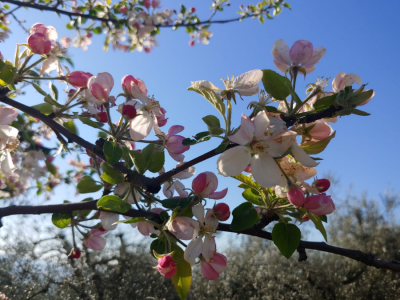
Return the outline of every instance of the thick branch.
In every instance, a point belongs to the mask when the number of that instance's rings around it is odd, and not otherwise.
[[[79,17],[105,22],[117,23],[121,23],[121,21],[117,19],[103,18],[98,17],[86,14],[81,14],[67,11],[59,9],[55,7],[45,6],[47,5],[36,4],[28,2],[24,2],[12,0],[2,0],[2,2],[8,3],[16,5],[20,7],[27,7],[36,9],[44,11],[52,11],[63,15]],[[210,24],[221,24],[239,21],[249,18],[254,18],[267,12],[272,8],[272,4],[258,13],[250,14],[243,16],[235,18],[223,20],[219,20],[211,21],[210,19],[206,21],[202,21],[193,23],[172,24],[158,25],[154,25],[155,27],[160,28],[183,27],[193,27],[201,25]]]
[[[376,259],[372,254],[361,252],[363,251],[342,248],[329,245],[323,242],[316,242],[300,241],[299,250],[308,249],[331,253],[350,258],[376,268],[380,268],[400,272],[400,262],[396,261],[385,261]],[[12,206],[0,208],[0,218],[11,215],[32,214],[59,213],[68,213],[77,210],[99,210],[96,205],[97,201],[91,201],[89,202],[71,203],[52,205],[30,206]],[[259,230],[253,227],[239,232],[236,232],[230,229],[230,224],[219,223],[218,230],[221,231],[254,236],[269,240],[272,240],[272,236],[270,232]],[[147,211],[132,209],[122,215],[134,217],[144,217],[161,224],[162,222],[158,214]]]

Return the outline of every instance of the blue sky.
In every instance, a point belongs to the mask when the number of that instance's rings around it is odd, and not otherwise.
[[[158,41],[160,45],[149,54],[136,52],[126,53],[102,50],[103,35],[96,36],[88,51],[73,48],[69,51],[77,69],[93,73],[108,72],[114,76],[115,84],[112,95],[121,93],[120,80],[124,75],[130,74],[145,81],[150,95],[154,94],[156,98],[167,111],[168,123],[163,128],[166,132],[171,125],[185,125],[184,136],[188,137],[207,129],[201,118],[210,114],[219,115],[207,101],[195,93],[186,90],[191,81],[206,79],[220,87],[224,86],[220,79],[229,75],[239,75],[251,69],[275,69],[270,52],[274,41],[284,39],[290,46],[296,40],[307,39],[317,46],[324,46],[328,51],[313,73],[309,74],[305,81],[300,77],[296,90],[300,97],[304,97],[306,84],[314,82],[318,76],[331,77],[330,83],[338,72],[357,73],[364,83],[375,90],[376,97],[363,109],[372,114],[368,117],[350,116],[342,118],[332,127],[338,132],[327,150],[318,156],[324,159],[317,168],[320,177],[329,171],[339,178],[343,190],[353,183],[353,192],[367,191],[371,197],[378,197],[389,186],[398,190],[398,173],[400,162],[395,156],[398,150],[398,124],[400,105],[396,95],[399,84],[400,62],[398,58],[400,20],[396,14],[400,8],[400,2],[391,1],[391,5],[381,6],[375,1],[326,1],[310,0],[306,1],[289,1],[293,10],[285,9],[281,15],[263,25],[255,20],[212,26],[211,30],[214,34],[209,45],[188,46],[189,37],[183,29],[174,32],[170,29],[162,29]],[[29,26],[37,22],[55,26],[60,36],[73,34],[65,28],[66,18],[58,18],[54,13],[43,13],[30,9],[18,14]],[[13,34],[10,39],[0,45],[0,50],[6,58],[12,59],[15,42],[24,42],[27,36],[11,18]],[[234,207],[243,202],[236,181],[219,175],[219,190],[229,186],[229,191],[225,201]],[[186,160],[192,159],[218,145],[219,138],[209,142],[194,146],[186,153]],[[239,100],[233,111],[233,126],[238,126],[241,113],[250,114],[246,105],[257,97],[246,97],[243,101]],[[210,12],[207,5],[201,8],[198,1],[162,1],[163,7],[177,7],[182,2],[188,7],[195,6],[206,18]],[[196,166],[197,174],[204,171],[216,172],[216,157]],[[226,14],[216,15],[215,20],[232,16],[245,1],[233,1]],[[38,103],[42,100],[37,93],[25,96],[22,101],[30,105]],[[92,131],[82,127],[79,133],[93,143],[95,139]],[[175,166],[174,161],[168,160],[166,171]],[[71,190],[63,194],[73,198],[75,191]],[[76,200],[84,199],[87,195],[81,195]],[[187,186],[191,187],[191,180],[187,180]]]

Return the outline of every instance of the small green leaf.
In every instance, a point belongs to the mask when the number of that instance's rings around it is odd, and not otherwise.
[[[165,242],[159,239],[156,239],[151,243],[150,248],[151,253],[154,257],[153,252],[154,251],[159,254],[163,254],[166,253],[166,246]]]
[[[272,238],[274,243],[278,248],[284,257],[285,256],[288,260],[297,248],[300,242],[301,238],[301,231],[296,225],[292,224],[276,223],[272,231]]]
[[[70,224],[71,220],[71,216],[70,214],[60,213],[54,213],[52,216],[52,222],[56,227],[61,228],[65,228]]]
[[[252,203],[246,202],[241,204],[232,211],[232,214],[233,218],[232,223],[230,227],[233,231],[241,231],[251,227],[252,226],[259,221],[260,218],[257,211],[254,208]]]
[[[42,89],[41,88],[41,87],[33,82],[30,82],[30,83],[35,89],[37,91],[44,96],[47,96],[47,93]]]
[[[227,142],[224,142],[222,143],[216,148],[215,152],[218,153],[225,151],[227,147],[230,143],[229,139]]]
[[[144,174],[146,170],[145,167],[145,159],[141,152],[135,151],[130,151],[131,158],[133,159],[134,166],[138,173],[143,174]]]
[[[145,218],[141,217],[136,217],[138,218],[134,218],[118,221],[113,224],[125,223],[123,224],[130,224],[140,222],[145,222],[146,220]]]
[[[117,163],[122,157],[122,151],[115,142],[107,141],[104,143],[103,150],[104,154],[107,161],[107,162],[111,164],[111,165]]]
[[[280,113],[280,112],[276,107],[272,106],[265,106],[265,110],[268,112],[276,113]]]
[[[79,119],[81,122],[94,128],[98,128],[103,127],[98,123],[103,124],[103,123],[93,121],[86,117],[79,117]]]
[[[57,170],[55,166],[50,162],[46,161],[45,163],[48,170],[52,175],[56,175],[57,174]]]
[[[248,201],[254,204],[259,205],[264,205],[263,201],[260,200],[261,196],[260,195],[257,191],[251,188],[247,188],[242,194],[243,198],[244,198]]]
[[[208,126],[212,128],[220,128],[220,122],[218,118],[212,115],[209,115],[202,118],[202,119],[207,125]]]
[[[328,223],[328,220],[326,215],[321,215],[319,216],[322,222]]]
[[[59,103],[55,100],[48,94],[47,94],[44,99],[44,101],[52,105],[56,106],[60,108],[64,108],[64,105],[63,105]]]
[[[322,223],[320,216],[312,214],[313,213],[307,213],[307,215],[311,220],[314,224],[317,230],[318,229],[320,231],[323,236],[326,242],[327,240],[327,234],[325,229]]]
[[[283,6],[291,10],[291,6],[287,3],[284,3]]]
[[[364,102],[373,96],[374,92],[373,90],[367,90],[354,97],[351,97],[348,101],[349,104],[355,106],[362,104]]]
[[[56,86],[50,81],[49,84],[50,89],[53,97],[57,102],[58,99],[58,90]]]
[[[187,89],[198,93],[204,97],[206,99],[219,111],[223,118],[225,118],[225,105],[220,97],[213,91],[212,90],[202,86],[200,86],[196,88],[192,86]]]
[[[79,193],[90,193],[100,191],[98,190],[102,189],[103,185],[98,183],[91,178],[93,177],[88,176],[84,176],[79,182],[77,185],[77,189]]]
[[[287,96],[288,97],[290,93],[290,88],[289,90],[288,85],[292,85],[291,84],[290,80],[286,77],[279,74],[274,71],[266,69],[267,70],[263,70],[263,76],[262,81],[265,89],[267,93],[277,100],[285,100]]]
[[[371,114],[364,111],[356,109],[353,109],[352,115],[353,114],[361,116],[368,116]]]
[[[4,63],[0,68],[0,85],[3,86],[7,86],[7,85],[12,83],[14,79],[17,69],[10,64],[6,63]]]
[[[46,103],[43,103],[36,105],[30,107],[34,108],[40,112],[46,115],[48,115],[52,113],[53,111],[53,106],[50,104]]]
[[[106,195],[108,196],[103,196],[97,203],[97,207],[100,209],[108,211],[113,211],[121,213],[125,213],[131,209],[131,204],[125,202],[118,197],[114,195]]]
[[[157,151],[155,152],[154,152],[149,163],[148,168],[149,171],[155,173],[161,170],[164,165],[165,161],[165,156],[164,151],[160,152],[161,151]]]
[[[314,143],[304,143],[300,145],[303,150],[308,154],[317,154],[323,151],[327,146],[331,140],[335,137],[336,131],[335,131],[328,137],[324,139]]]
[[[313,105],[314,109],[318,111],[319,110],[326,109],[333,105],[334,102],[337,96],[337,94],[333,94],[333,95],[328,96],[318,99]]]
[[[181,210],[185,208],[190,204],[191,200],[192,199],[186,198],[172,198],[170,199],[162,200],[161,202],[162,206],[168,209],[174,210],[175,208],[179,206],[181,209]],[[167,184],[169,183],[164,183]]]
[[[96,34],[101,34],[102,32],[102,28],[100,27],[96,27],[91,31]]]
[[[253,188],[258,191],[260,187],[261,186],[257,183],[251,180],[250,177],[247,176],[243,174],[238,174],[240,175],[232,176],[231,177],[236,179],[240,181],[244,184],[248,186],[249,188]]]
[[[173,258],[176,263],[177,271],[175,275],[172,279],[175,288],[181,300],[185,300],[190,289],[192,278],[192,270],[191,266],[188,262],[184,260],[184,252],[180,247],[175,244],[170,244],[173,251]]]
[[[76,126],[75,125],[73,120],[69,120],[65,122],[64,121],[63,125],[67,130],[76,135],[78,134],[78,131]]]
[[[102,179],[107,182],[113,184],[117,184],[125,182],[125,178],[123,174],[116,170],[107,163],[106,162],[102,162],[104,163],[101,163],[101,169],[102,169],[104,173],[101,176]]]

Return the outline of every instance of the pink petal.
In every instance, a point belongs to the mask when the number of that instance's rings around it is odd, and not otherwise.
[[[168,132],[167,137],[168,139],[171,136],[175,135],[180,132],[184,130],[184,126],[179,125],[175,125],[171,127]]]
[[[275,62],[282,66],[286,66],[285,70],[282,72],[285,72],[288,66],[292,65],[292,61],[290,58],[290,50],[288,46],[284,40],[282,39],[281,39],[274,42],[273,47],[271,53],[274,59],[274,64]]]
[[[209,263],[205,261],[201,261],[201,272],[204,278],[208,279],[209,280],[215,280],[219,278],[221,276],[216,271]]]
[[[209,195],[208,198],[215,199],[221,199],[225,197],[227,193],[228,189],[229,188],[225,188],[224,190],[217,192],[215,192]]]
[[[252,141],[254,135],[255,129],[253,122],[249,119],[246,115],[242,114],[241,125],[240,129],[233,135],[228,137],[229,140],[235,143],[242,145],[244,145]]]
[[[297,40],[292,46],[290,50],[290,58],[296,66],[297,65],[298,65],[309,61],[311,58],[313,54],[313,44],[306,40]]]
[[[199,194],[205,189],[207,182],[207,176],[205,173],[201,173],[193,180],[192,184],[192,188],[195,193]]]

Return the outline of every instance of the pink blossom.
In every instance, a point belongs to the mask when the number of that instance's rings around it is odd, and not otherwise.
[[[68,48],[70,47],[71,40],[72,42],[71,38],[67,37],[68,36],[63,36],[62,38],[61,36],[60,43],[63,46],[61,47]]]
[[[28,44],[32,52],[38,54],[46,54],[50,52],[51,48],[51,42],[46,39],[45,35],[44,35],[40,33],[36,33],[31,35],[28,37]]]
[[[208,279],[209,280],[215,280],[219,278],[221,273],[224,271],[227,265],[227,259],[224,255],[219,253],[215,253],[214,257],[210,259],[209,260],[205,259],[201,261],[201,272],[204,278]]]
[[[210,172],[202,172],[204,173],[200,173],[193,181],[192,184],[192,188],[195,193],[198,194],[204,198],[219,199],[221,199],[225,197],[227,193],[228,189],[228,188],[218,192],[215,192],[218,186],[218,179],[216,175],[214,173]]]
[[[330,195],[329,197],[324,193],[317,195],[313,195],[309,197],[307,197],[304,207],[311,213],[317,215],[326,215],[332,213],[335,209],[335,205],[332,200]]]
[[[307,127],[314,125],[314,127],[307,133],[312,136],[312,140],[317,141],[322,140],[330,136],[333,131],[332,127],[327,123],[323,121],[319,120],[313,123],[309,123]]]
[[[187,217],[176,217],[172,220],[169,220],[167,224],[168,231],[175,235],[178,239],[187,240],[192,239],[192,238],[197,236],[200,229],[199,226],[198,222],[191,218]]]
[[[158,262],[157,269],[163,277],[170,278],[174,277],[175,273],[176,273],[177,269],[176,265],[171,255],[165,255],[158,259]]]
[[[99,101],[103,102],[107,102],[109,97],[109,95],[113,87],[114,83],[113,77],[108,73],[107,72],[103,72],[95,76],[90,77],[88,81],[87,86],[91,94],[94,97]]]
[[[74,71],[66,76],[67,80],[67,82],[76,88],[82,88],[86,87],[88,82],[89,78],[93,76],[91,73],[80,71]]]
[[[142,101],[143,97],[147,98],[147,94],[148,92],[145,84],[141,79],[133,77],[132,75],[127,75],[122,78],[122,83],[121,81],[123,91],[126,92],[131,95],[134,99],[138,99]]]
[[[158,126],[161,127],[165,126],[167,122],[168,118],[165,118],[165,113],[167,112],[164,108],[160,107],[160,111],[162,115],[161,116],[157,116],[157,118]]]
[[[163,191],[164,195],[168,198],[173,198],[174,193],[176,190],[179,195],[179,197],[188,197],[188,193],[189,192],[185,191],[185,186],[181,183],[179,179],[186,179],[192,177],[195,173],[195,168],[191,166],[183,171],[179,172],[179,173],[172,176],[172,178],[163,184]],[[163,167],[161,171],[159,171],[160,175],[164,173],[165,173],[165,171]],[[182,161],[177,164],[177,167],[181,166],[181,165],[185,163]]]
[[[186,138],[184,137],[176,134],[184,130],[184,127],[179,125],[173,125],[169,130],[166,136],[166,139],[165,146],[168,152],[173,159],[179,162],[183,160],[185,156],[182,153],[189,150],[191,146],[186,146],[182,144],[182,141]]]
[[[114,230],[117,226],[119,224],[115,224],[113,223],[118,222],[119,218],[119,214],[109,212],[101,211],[100,212],[99,217],[101,221],[102,227],[106,230]]]
[[[137,112],[134,106],[130,105],[124,105],[122,109],[122,116],[127,118],[128,119],[134,119],[132,118],[136,117]]]
[[[305,197],[303,192],[299,189],[294,187],[291,187],[289,190],[288,194],[287,192],[287,197],[290,203],[296,206],[303,206],[305,201]]]
[[[119,13],[126,14],[127,14],[128,8],[124,5],[122,6],[121,6],[119,10],[121,12]]]
[[[88,233],[88,234],[83,241],[83,245],[84,245],[89,248],[95,250],[103,250],[104,246],[105,248],[106,240],[101,236],[106,232],[96,229],[91,229],[90,233]]]
[[[18,110],[13,107],[7,107],[3,105],[0,105],[0,152],[3,152],[0,155],[0,173],[6,175],[10,175],[16,168],[14,165],[13,160],[11,155],[11,151],[15,150],[18,146],[19,142],[18,137],[18,130],[14,127],[7,125],[16,119],[18,114]]]
[[[106,112],[99,112],[96,117],[96,118],[99,122],[106,123],[108,122],[108,117]]]
[[[154,225],[150,223],[145,221],[140,221],[142,222],[132,223],[131,222],[131,226],[134,228],[136,228],[137,227],[140,233],[145,236],[148,236],[153,233],[158,235],[160,233],[158,229],[156,229]],[[154,208],[150,210],[150,211],[158,214],[160,213],[165,210],[161,208]],[[130,217],[123,216],[127,219],[130,219]]]
[[[148,9],[149,9],[151,5],[151,1],[149,0],[144,0],[143,5]]]
[[[306,74],[308,74],[315,70],[315,66],[322,58],[326,54],[326,49],[320,46],[314,49],[312,43],[306,40],[300,40],[296,41],[290,49],[284,40],[281,39],[274,42],[272,51],[271,51],[274,61],[275,66],[282,72],[286,72],[288,68],[292,65],[300,65],[306,70]]]
[[[357,75],[352,73],[348,74],[347,74],[343,72],[339,72],[333,80],[332,83],[332,88],[335,93],[337,93],[342,90],[347,86],[352,86],[354,83],[361,84],[361,78]]]
[[[154,8],[152,9],[161,8],[161,3],[160,5],[161,1],[159,0],[152,0],[151,2],[151,6]]]
[[[225,203],[219,203],[215,205],[213,209],[214,213],[214,214],[218,219],[220,221],[225,221],[229,219],[230,215],[230,211],[229,206]]]

